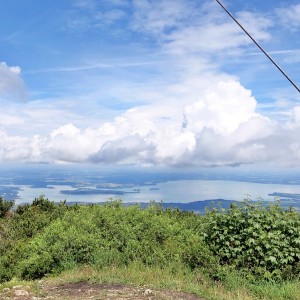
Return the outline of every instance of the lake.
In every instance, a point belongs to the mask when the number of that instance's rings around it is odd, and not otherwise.
[[[67,202],[102,202],[111,199],[121,199],[125,202],[148,202],[152,200],[167,202],[178,202],[185,203],[197,201],[216,199],[234,200],[241,201],[246,198],[269,200],[274,200],[277,193],[285,198],[300,202],[300,175],[296,173],[287,173],[281,174],[256,172],[250,171],[237,173],[236,170],[199,170],[191,172],[183,172],[179,170],[162,170],[135,168],[112,169],[104,168],[74,168],[67,166],[24,166],[20,167],[1,168],[0,173],[0,194],[6,198],[15,199],[17,204],[31,201],[36,197],[43,195],[54,201],[67,200]]]
[[[269,194],[276,193],[300,194],[300,185],[276,184],[250,183],[249,182],[213,180],[177,180],[157,183],[155,185],[135,186],[117,189],[125,194],[117,195],[113,194],[113,190],[111,194],[95,194],[82,194],[78,195],[74,194],[60,194],[61,190],[73,192],[75,189],[69,186],[53,186],[50,188],[32,188],[28,186],[22,186],[19,192],[19,197],[18,202],[26,202],[40,195],[44,194],[50,199],[56,201],[63,200],[85,202],[100,202],[110,200],[108,198],[121,199],[125,202],[148,202],[151,200],[167,202],[180,202],[184,203],[202,200],[218,199],[235,200],[240,201],[249,197],[254,200],[260,199],[267,200],[274,200],[276,197]],[[94,187],[86,187],[92,189]]]

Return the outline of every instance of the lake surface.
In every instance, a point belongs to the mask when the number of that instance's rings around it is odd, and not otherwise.
[[[68,200],[66,202],[102,202],[111,199],[121,199],[125,202],[148,202],[152,200],[174,203],[184,203],[215,199],[234,200],[241,201],[246,198],[268,200],[274,200],[276,195],[280,195],[284,198],[300,202],[300,174],[294,172],[277,174],[273,172],[267,173],[249,171],[245,172],[233,170],[199,170],[192,172],[184,172],[180,170],[164,170],[133,168],[114,169],[110,168],[74,168],[67,166],[20,166],[0,169],[0,194],[6,199],[16,199],[16,204],[31,202],[34,198],[44,195],[52,201]]]
[[[250,198],[253,200],[274,200],[275,196],[269,195],[275,193],[300,194],[300,185],[272,184],[253,183],[234,181],[208,180],[177,180],[158,183],[152,186],[133,186],[129,188],[119,188],[118,190],[125,193],[122,195],[107,194],[69,195],[61,194],[60,191],[63,190],[74,191],[75,189],[69,186],[54,186],[51,188],[32,188],[28,186],[22,186],[19,192],[19,197],[18,202],[26,202],[43,194],[52,200],[57,201],[66,199],[68,201],[91,202],[100,202],[109,200],[110,198],[117,199],[121,199],[125,202],[148,202],[152,200],[167,202],[180,202],[185,203],[202,200],[219,199],[234,200],[241,201],[246,198]],[[140,192],[134,192],[137,188]]]

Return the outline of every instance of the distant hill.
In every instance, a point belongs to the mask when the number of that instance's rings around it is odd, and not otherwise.
[[[184,211],[193,211],[197,213],[204,213],[206,208],[212,208],[216,207],[223,208],[227,208],[229,207],[231,203],[238,203],[238,201],[229,200],[221,199],[215,199],[211,200],[197,201],[185,203],[171,203],[157,202],[155,203],[160,204],[162,205],[164,209],[171,208],[175,209],[177,208]],[[143,208],[145,208],[152,204],[154,202],[127,202],[122,204],[124,204],[124,206],[130,206],[138,204]],[[98,204],[102,205],[108,202],[99,202],[95,203],[91,202],[67,202],[68,205],[73,205],[77,204],[86,205]]]
[[[193,211],[197,213],[203,214],[207,208],[229,208],[232,203],[240,203],[240,201],[221,199],[213,199],[209,200],[205,200],[189,202],[185,203],[179,202],[180,203],[160,202],[156,202],[157,204],[161,204],[164,209],[172,208],[175,209],[177,208],[184,211]],[[281,200],[280,203],[283,208],[294,207],[295,209],[300,210],[300,201]],[[138,204],[143,208],[145,208],[152,204],[152,202],[123,202],[124,206],[130,206]],[[68,205],[73,205],[77,204],[86,205],[98,204],[102,205],[108,202],[96,202],[98,203],[90,202],[67,202]],[[255,202],[261,202],[267,205],[270,202],[266,201],[252,201]]]

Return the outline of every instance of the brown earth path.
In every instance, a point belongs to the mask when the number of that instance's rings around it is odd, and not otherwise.
[[[18,285],[11,288],[4,288],[0,293],[0,300],[72,300],[125,300],[205,300],[194,295],[185,293],[168,290],[155,290],[144,287],[136,287],[121,285],[95,284],[81,282],[77,283],[74,283],[58,285],[53,285],[46,283],[41,285],[35,293],[29,286]]]

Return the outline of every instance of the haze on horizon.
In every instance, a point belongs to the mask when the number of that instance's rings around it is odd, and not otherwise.
[[[300,163],[300,95],[259,51],[251,41],[222,10],[215,1],[167,0],[64,0],[60,1],[22,0],[2,0],[0,14],[0,105],[0,163],[20,163],[31,162],[108,164],[113,165],[123,164],[166,167],[257,166],[268,168],[298,167]],[[247,29],[263,46],[296,83],[300,85],[300,47],[299,42],[300,20],[300,0],[264,1],[254,0],[250,2],[229,0],[224,3]]]

